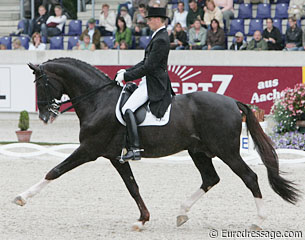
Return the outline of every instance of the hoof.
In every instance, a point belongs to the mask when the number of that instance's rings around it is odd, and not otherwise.
[[[26,200],[20,196],[17,196],[13,201],[13,203],[17,204],[15,205],[24,206],[26,204]]]
[[[134,223],[132,226],[132,230],[138,232],[142,231],[144,228],[144,227],[143,223],[139,221],[139,222]]]
[[[250,230],[257,231],[261,231],[262,229],[262,228],[255,224],[253,224],[250,226]]]
[[[180,215],[178,216],[177,217],[177,227],[179,227],[189,220],[188,216],[186,215]]]

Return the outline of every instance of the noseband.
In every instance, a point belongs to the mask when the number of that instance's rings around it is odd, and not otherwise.
[[[62,114],[68,111],[73,108],[78,104],[82,102],[95,94],[99,91],[107,86],[112,85],[116,85],[116,81],[111,81],[108,83],[100,87],[88,92],[84,94],[65,101],[62,101],[58,100],[51,96],[51,89],[52,87],[55,91],[59,90],[50,82],[48,77],[44,71],[42,65],[39,65],[39,67],[41,74],[39,77],[34,80],[34,83],[41,79],[42,79],[45,93],[47,100],[45,101],[37,101],[37,103],[46,103],[48,106],[48,110],[49,112],[54,114],[58,116],[60,112]],[[66,108],[61,111],[59,111],[59,110],[61,106],[62,105],[68,103],[72,103],[72,105]]]

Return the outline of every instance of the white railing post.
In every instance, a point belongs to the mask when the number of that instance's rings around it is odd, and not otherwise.
[[[95,0],[92,0],[92,18],[95,18]]]
[[[24,19],[24,0],[20,0],[20,19]]]
[[[33,20],[35,17],[35,1],[33,0],[31,0],[31,19]]]

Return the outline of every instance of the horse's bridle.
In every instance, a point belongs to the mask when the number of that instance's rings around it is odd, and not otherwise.
[[[73,108],[74,108],[74,106],[80,103],[84,100],[92,96],[98,92],[100,90],[110,85],[116,85],[116,81],[111,81],[108,83],[100,87],[88,92],[84,94],[65,101],[62,101],[58,100],[51,96],[50,92],[52,87],[55,91],[59,90],[50,82],[48,77],[45,73],[42,65],[39,65],[39,67],[41,74],[39,77],[34,80],[34,83],[41,79],[43,80],[43,83],[44,89],[47,99],[46,101],[37,101],[37,103],[46,103],[48,106],[48,111],[58,116],[60,112],[62,114],[68,111]],[[61,111],[59,111],[59,110],[61,106],[62,105],[68,103],[72,103],[72,105],[66,108]]]

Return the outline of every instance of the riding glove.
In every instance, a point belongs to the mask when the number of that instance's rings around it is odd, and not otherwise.
[[[116,81],[120,84],[118,85],[121,85],[122,87],[123,83],[122,83],[124,79],[124,72],[121,72],[117,74],[115,80]]]

